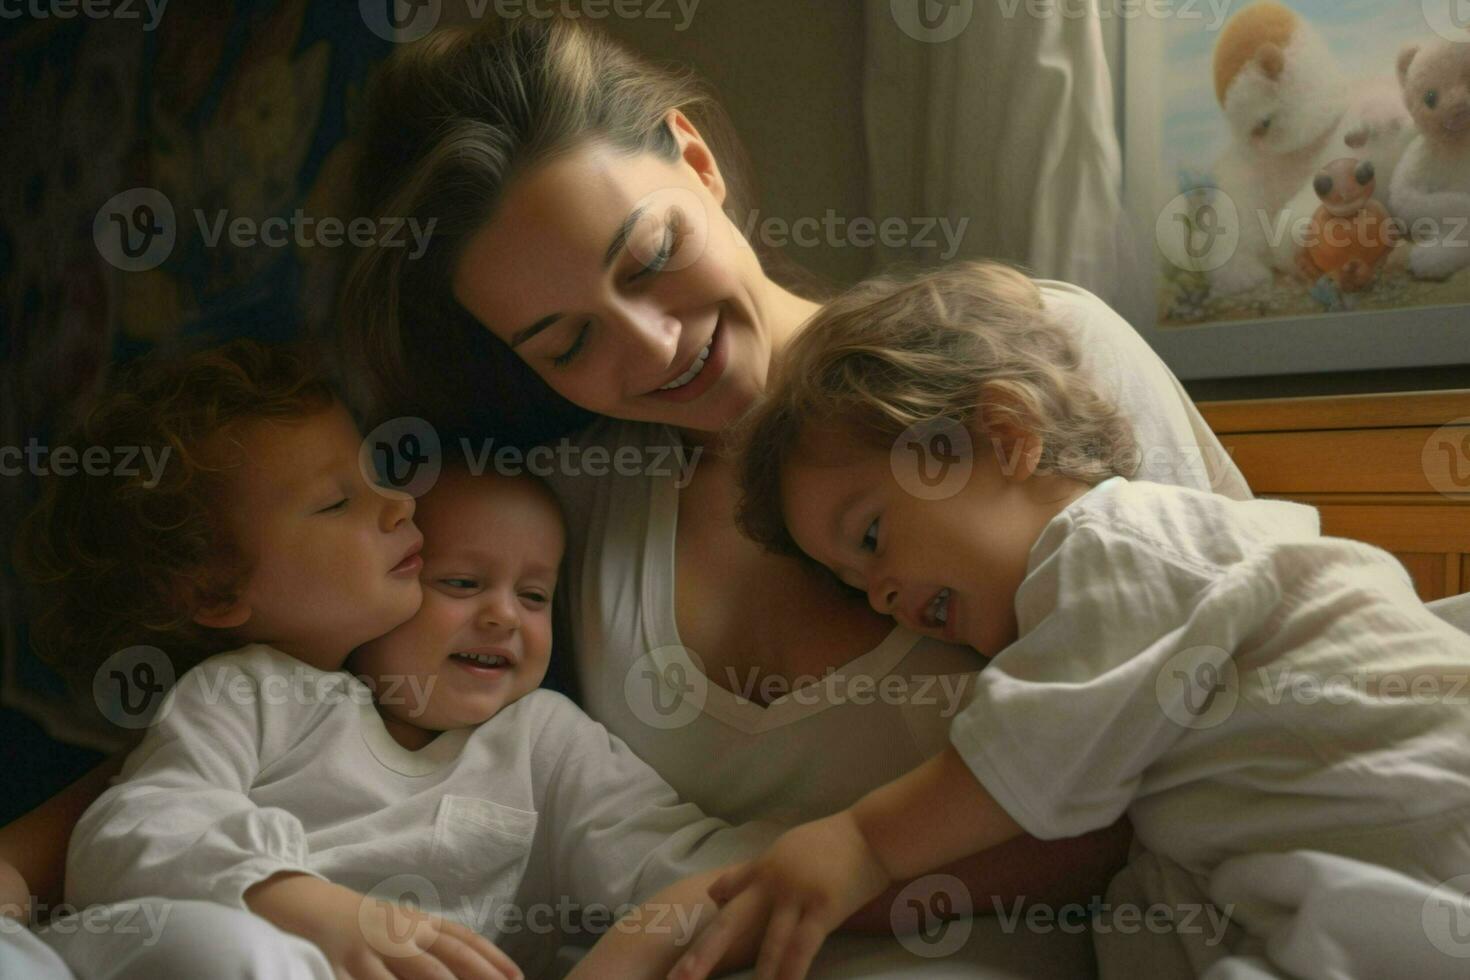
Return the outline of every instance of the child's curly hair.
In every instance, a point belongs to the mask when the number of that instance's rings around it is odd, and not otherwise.
[[[1015,424],[1039,437],[1043,446],[1037,469],[1092,483],[1137,470],[1137,450],[1129,423],[1081,371],[1079,354],[1066,329],[1047,314],[1038,285],[1020,272],[995,262],[969,262],[911,276],[888,275],[862,282],[827,304],[791,342],[776,365],[764,397],[743,421],[738,439],[742,497],[737,516],[742,532],[773,553],[801,555],[785,524],[781,493],[781,473],[811,429],[830,427],[886,452],[910,426],[945,420],[982,433],[998,422]]]
[[[119,451],[136,452],[136,459],[162,460],[162,465],[110,466],[105,474],[44,475],[39,500],[18,529],[15,564],[30,589],[32,646],[40,658],[57,670],[74,690],[90,691],[94,672],[111,653],[136,645],[159,646],[181,672],[208,656],[236,646],[228,632],[204,627],[192,621],[197,610],[234,599],[249,569],[219,513],[222,472],[236,463],[230,436],[243,422],[300,418],[329,407],[336,398],[316,352],[307,346],[271,346],[240,339],[216,348],[173,359],[145,357],[125,367],[59,444],[107,449],[112,460]]]

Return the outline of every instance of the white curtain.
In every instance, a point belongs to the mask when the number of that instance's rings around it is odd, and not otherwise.
[[[999,258],[1021,263],[1039,277],[1067,280],[1089,289],[1126,314],[1139,303],[1121,199],[1122,167],[1102,24],[1094,1],[1067,0],[1038,4],[1030,0],[867,0],[864,96],[873,216],[946,217],[953,223],[970,218],[957,258]],[[934,248],[881,246],[884,260],[929,263],[939,259]],[[941,39],[963,24],[955,37]]]

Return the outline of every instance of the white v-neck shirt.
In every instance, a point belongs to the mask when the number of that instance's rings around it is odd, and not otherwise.
[[[549,477],[567,513],[569,536],[562,597],[569,623],[584,707],[687,798],[711,814],[733,822],[762,819],[792,822],[813,819],[846,806],[871,789],[904,773],[945,748],[950,721],[961,708],[982,661],[972,650],[919,636],[900,627],[809,689],[799,687],[763,707],[705,679],[681,641],[675,620],[675,551],[679,494],[692,453],[672,427],[602,419],[573,440],[585,465],[572,466]],[[1086,369],[1132,421],[1144,459],[1138,478],[1212,490],[1243,500],[1251,496],[1243,478],[1168,369],[1135,331],[1102,301],[1073,285],[1043,282],[1046,309],[1074,330]]]

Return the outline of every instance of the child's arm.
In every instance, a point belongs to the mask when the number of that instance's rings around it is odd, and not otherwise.
[[[31,918],[30,901],[33,896],[44,911],[62,903],[68,841],[81,815],[105,790],[111,777],[121,769],[126,753],[117,753],[33,810],[0,829],[0,913],[28,922]]]
[[[282,930],[302,937],[319,947],[339,977],[453,977],[459,980],[523,980],[523,974],[506,954],[481,935],[462,925],[389,901],[373,898],[307,874],[284,872],[252,885],[244,894],[244,905]]]
[[[867,794],[849,809],[788,831],[763,856],[732,871],[710,887],[710,894],[725,905],[670,975],[682,980],[705,977],[750,930],[765,925],[766,935],[760,949],[759,970],[774,969],[781,980],[802,978],[826,936],[896,880],[910,878],[1018,836],[1022,829],[978,782],[953,746],[908,774]]]
[[[567,976],[567,980],[599,980],[606,977],[655,980],[665,977],[692,940],[699,926],[716,912],[717,907],[708,894],[708,887],[729,869],[721,868],[690,877],[667,887],[613,925]],[[715,968],[718,973],[746,965],[754,960],[759,934],[754,922],[744,933],[735,936]]]

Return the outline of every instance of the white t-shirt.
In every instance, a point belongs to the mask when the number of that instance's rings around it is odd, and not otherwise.
[[[943,749],[949,725],[983,660],[969,648],[950,645],[896,627],[875,649],[854,652],[848,663],[813,687],[795,689],[764,707],[705,679],[680,639],[675,620],[675,549],[679,496],[693,452],[670,427],[603,419],[580,435],[570,465],[549,475],[568,519],[567,567],[558,601],[568,615],[584,707],[658,771],[685,798],[730,821],[765,819],[793,822],[817,818],[848,805],[876,786],[900,776]],[[1046,309],[1074,330],[1084,366],[1133,423],[1148,478],[1206,488],[1244,499],[1251,495],[1244,481],[1177,381],[1142,338],[1110,308],[1086,291],[1063,283],[1043,282]]]
[[[979,676],[972,702],[955,718],[951,739],[982,784],[1025,830],[1041,838],[1071,836],[1109,825],[1127,811],[1142,845],[1202,877],[1226,858],[1246,854],[1311,848],[1389,867],[1424,881],[1439,881],[1470,870],[1470,638],[1423,607],[1403,566],[1386,551],[1359,542],[1321,536],[1315,509],[1283,501],[1236,501],[1196,491],[1113,478],[1090,490],[1050,522],[1034,545],[1016,603],[1020,634]]]
[[[76,904],[103,903],[147,895],[211,900],[241,909],[246,888],[280,871],[303,871],[368,894],[398,900],[413,894],[419,902],[496,940],[527,970],[563,941],[589,943],[617,911],[692,873],[751,856],[775,837],[772,824],[732,828],[686,802],[623,744],[559,693],[533,690],[478,727],[444,732],[417,752],[402,747],[385,729],[367,686],[347,672],[321,672],[265,645],[253,645],[209,660],[182,676],[114,784],[85,812],[70,840],[65,898]]]

